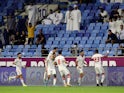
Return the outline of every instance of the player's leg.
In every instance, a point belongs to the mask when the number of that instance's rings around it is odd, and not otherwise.
[[[48,84],[51,74],[51,69],[48,69],[47,72],[47,78],[45,84],[46,82],[46,86]]]
[[[9,80],[16,79],[20,78],[21,73],[19,69],[16,69],[16,71],[17,75],[15,76],[11,76],[10,75]]]
[[[99,70],[96,66],[95,70],[96,74],[96,83],[98,87],[99,85],[99,81],[100,73],[99,75]]]
[[[64,86],[66,87],[67,86],[66,82],[65,78],[66,79],[64,74],[62,70],[59,70],[61,76],[63,81]]]
[[[101,86],[103,86],[103,83],[105,79],[105,72],[103,67],[100,68],[101,76],[101,84],[100,82]]]
[[[22,74],[20,76],[20,80],[23,86],[27,86],[24,82],[24,80]]]
[[[80,73],[78,80],[78,84],[81,85],[81,82],[84,75],[83,73],[83,69],[81,67],[79,70],[78,68],[79,75]]]
[[[54,78],[53,81],[53,86],[57,85],[56,84],[57,79],[56,76],[56,70],[54,69],[53,68],[52,73]]]
[[[70,72],[66,67],[64,70],[64,73],[67,77],[67,86],[71,86],[70,82],[71,78]]]

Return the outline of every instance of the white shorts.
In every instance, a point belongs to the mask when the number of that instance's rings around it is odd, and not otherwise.
[[[59,70],[61,76],[70,74],[70,71],[65,67],[60,69]]]
[[[54,69],[48,69],[47,72],[48,75],[52,75],[56,74],[56,70]]]
[[[95,70],[96,74],[100,74],[104,73],[104,68],[102,67],[95,67]]]
[[[22,73],[21,69],[16,69],[17,76],[18,75],[22,75]]]
[[[84,68],[80,67],[81,68],[77,67],[78,74],[79,72],[80,74],[83,73],[83,69]]]

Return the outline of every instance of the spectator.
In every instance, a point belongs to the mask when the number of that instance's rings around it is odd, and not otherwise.
[[[28,15],[28,24],[31,23],[33,27],[34,25],[35,27],[35,23],[37,23],[38,17],[38,10],[36,6],[31,2],[29,6],[27,7]]]
[[[115,23],[116,29],[116,33],[120,33],[120,26],[123,25],[123,20],[122,22],[121,17],[118,17],[117,21],[116,19],[116,25]]]
[[[11,16],[7,16],[7,29],[10,35],[15,34],[15,29],[16,31],[15,27],[16,29],[16,22],[15,17]]]
[[[63,12],[62,14],[60,10],[59,9],[57,13],[55,13],[55,19],[53,23],[56,25],[60,24],[62,22],[63,16]]]
[[[113,43],[111,44],[115,43],[118,43],[119,42],[117,37],[114,33],[113,34],[111,30],[108,30],[108,37],[106,41],[106,43]]]
[[[27,25],[28,35],[28,44],[34,44],[34,36],[35,26],[31,26],[33,25],[30,23]]]
[[[4,33],[3,34],[5,42],[5,45],[9,45],[9,41],[10,37],[9,32],[7,29],[4,29]]]
[[[15,41],[15,35],[11,35],[10,38],[10,44],[14,45]]]
[[[71,49],[71,52],[73,56],[77,56],[79,51],[78,44],[76,43],[75,42]]]
[[[108,17],[109,19],[108,15],[107,11],[106,11],[102,8],[100,8],[100,15],[99,13],[100,18],[99,21],[102,22],[108,22]]]
[[[119,34],[118,32],[119,35],[120,43],[124,43],[124,28],[122,24],[120,27],[120,29],[121,29]]]
[[[43,19],[42,22],[43,25],[51,25],[52,23],[51,19],[47,18],[45,19]]]
[[[43,44],[42,46],[42,50],[41,51],[42,57],[47,57],[49,52],[48,51],[44,46]]]
[[[118,9],[114,9],[114,11],[113,9],[110,15],[110,19],[111,17],[113,20],[113,18],[117,19],[119,15]]]
[[[15,39],[14,44],[16,45],[20,45],[21,38],[19,32],[17,31],[15,35]]]
[[[109,22],[109,28],[112,32],[113,33],[115,34],[116,32],[116,24],[115,26],[116,22],[117,21],[113,21],[110,17]]]
[[[73,31],[76,30],[80,31],[80,27],[81,19],[81,11],[79,10],[77,5],[74,5],[74,10],[72,12],[72,18],[73,22],[72,20],[73,27],[72,25],[73,28]]]
[[[51,20],[52,22],[53,25],[55,18],[56,20],[55,15],[55,14],[51,8],[50,13],[47,17],[47,19]]]
[[[24,31],[22,31],[21,35],[20,39],[21,37],[21,41],[20,44],[24,45],[26,41],[26,35]]]
[[[121,14],[122,15],[120,15],[124,23],[124,9],[122,9]]]
[[[70,5],[69,8],[65,15],[65,19],[66,27],[66,31],[72,31],[73,30],[72,26],[73,28],[72,19],[72,7]]]
[[[39,34],[35,37],[37,38],[36,42],[37,46],[39,44],[43,44],[43,46],[46,42],[46,40],[44,34],[43,35],[42,30],[39,30]]]

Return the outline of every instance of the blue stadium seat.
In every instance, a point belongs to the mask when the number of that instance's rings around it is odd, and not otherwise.
[[[47,40],[51,41],[54,41],[54,37],[51,37]]]
[[[48,45],[52,45],[53,43],[53,41],[47,41],[46,45],[47,44]]]
[[[20,49],[24,48],[24,45],[18,45],[18,48],[22,48]]]
[[[56,42],[57,41],[60,41],[61,39],[61,37],[55,37]]]
[[[53,45],[58,45],[59,43],[58,39],[57,41],[56,39],[54,42],[53,40]]]
[[[60,46],[62,46],[63,47],[66,43],[66,41],[60,41]]]
[[[94,44],[100,44],[100,40],[99,39],[95,39],[97,40],[94,40]]]
[[[74,41],[74,37],[69,37],[68,40]]]
[[[82,40],[82,38],[80,37],[76,37],[75,40]]]
[[[93,44],[93,40],[87,40],[87,44]]]
[[[79,42],[81,43],[79,44],[82,44],[83,45],[84,43],[85,45],[87,40],[83,40]]]
[[[84,47],[87,48],[91,48],[91,44],[85,44]]]
[[[10,45],[6,45],[6,49],[11,49],[13,47]]]
[[[31,45],[30,48],[35,49],[37,48],[37,45]]]
[[[25,45],[25,48],[30,48],[30,45]]]
[[[73,41],[71,40],[69,40],[65,43],[71,45],[72,45]]]
[[[113,48],[119,48],[119,44],[113,44]]]

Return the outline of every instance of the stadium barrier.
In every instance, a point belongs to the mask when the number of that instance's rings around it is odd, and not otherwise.
[[[105,69],[106,75],[105,86],[124,86],[124,57],[110,57],[108,58],[104,58],[103,61],[103,65]],[[23,68],[23,75],[27,85],[44,85],[43,81],[44,69],[44,58],[23,58],[23,61],[24,65],[27,65],[27,68]],[[19,79],[14,79],[11,81],[8,80],[8,77],[11,76],[16,75],[15,68],[10,66],[12,66],[11,62],[12,63],[14,59],[12,58],[1,58],[0,61],[0,86],[18,85],[21,85]],[[88,67],[84,67],[84,77],[82,81],[82,86],[94,86],[96,85],[95,80],[95,71],[93,65],[94,67],[93,61],[90,61],[90,58],[86,58],[86,60],[89,65]],[[71,84],[76,86],[77,84],[77,80],[79,75],[75,67],[75,63],[74,63],[76,58],[66,58],[67,62],[68,60],[69,65],[68,69],[70,70],[71,74]],[[62,85],[62,81],[60,77],[60,75],[58,71],[58,69],[56,66],[57,74],[57,85],[60,86]],[[52,84],[52,78],[49,83]],[[2,67],[3,66],[5,67]]]

